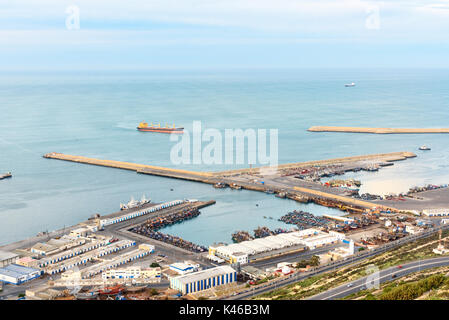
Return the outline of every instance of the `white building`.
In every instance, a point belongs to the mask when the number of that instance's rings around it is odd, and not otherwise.
[[[142,268],[139,266],[132,266],[127,268],[113,269],[107,270],[102,273],[102,277],[104,280],[111,279],[150,279],[161,278],[161,267],[151,268]]]
[[[18,285],[24,282],[29,281],[40,276],[43,272],[41,270],[30,268],[14,264],[11,264],[0,269],[0,280],[6,283],[10,283]]]
[[[237,263],[244,264],[248,263],[248,257],[254,255],[299,245],[305,246],[310,249],[314,249],[323,245],[332,244],[344,239],[345,235],[341,233],[331,231],[329,234],[316,229],[311,228],[304,230],[279,234],[253,240],[249,240],[228,245],[215,245],[209,247],[209,256],[216,256],[231,263]]]
[[[228,266],[221,266],[213,268],[207,269],[192,273],[176,277],[170,279],[170,286],[171,288],[179,291],[183,294],[187,294],[204,290],[214,287],[231,283],[235,282],[237,279],[237,273],[232,267]]]
[[[3,251],[0,250],[0,267],[3,267],[16,262],[18,260],[19,256],[16,254],[11,252]]]
[[[429,217],[438,217],[449,216],[449,209],[445,208],[443,209],[425,209],[421,212],[425,215]]]
[[[183,275],[189,273],[191,273],[197,271],[200,267],[200,265],[198,264],[191,264],[186,261],[182,262],[184,263],[179,262],[169,265],[169,269],[172,270],[177,273]]]

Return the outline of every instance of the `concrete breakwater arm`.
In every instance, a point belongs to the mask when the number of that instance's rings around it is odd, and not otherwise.
[[[380,128],[358,127],[350,127],[328,126],[312,126],[307,130],[313,132],[337,132],[360,133],[388,134],[413,134],[436,133],[449,133],[449,128]]]
[[[49,153],[44,155],[44,158],[56,159],[74,162],[94,165],[135,171],[141,173],[151,174],[176,178],[188,179],[189,176],[194,180],[200,178],[205,178],[213,176],[208,172],[200,172],[169,168],[164,167],[140,164],[133,163],[120,161],[110,160],[106,160],[91,158],[80,156],[70,155],[59,153]]]

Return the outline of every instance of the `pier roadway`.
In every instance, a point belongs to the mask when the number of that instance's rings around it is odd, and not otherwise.
[[[160,210],[150,214],[107,226],[104,227],[103,233],[109,235],[120,238],[124,238],[133,240],[137,243],[148,243],[154,245],[158,254],[162,254],[176,261],[180,259],[183,260],[194,259],[201,260],[203,264],[210,265],[210,261],[205,259],[202,254],[192,252],[182,248],[157,240],[129,231],[130,229],[138,226],[144,223],[148,220],[152,218],[162,217],[185,210],[192,209],[200,209],[215,203],[214,199],[210,201],[199,201],[195,203],[184,203],[173,207]]]
[[[449,133],[449,128],[380,128],[358,127],[350,127],[328,126],[312,126],[307,130],[313,132],[336,132],[359,133],[387,134],[414,134],[437,133]]]
[[[313,183],[289,177],[282,177],[279,171],[284,169],[299,168],[304,168],[313,166],[336,165],[358,163],[366,161],[379,162],[386,162],[402,160],[417,156],[409,152],[393,152],[395,153],[375,154],[332,159],[279,165],[276,170],[272,171],[260,172],[261,168],[242,169],[217,172],[201,172],[130,163],[120,161],[106,160],[56,153],[51,153],[44,155],[45,158],[56,159],[80,163],[109,167],[135,171],[139,173],[168,177],[211,184],[215,184],[219,182],[225,183],[230,185],[235,183],[245,189],[265,192],[269,190],[276,192],[287,192],[294,195],[325,199],[325,200],[338,201],[346,204],[359,206],[365,208],[371,208],[382,205],[366,201],[360,201],[344,195],[343,191],[331,190],[318,183]],[[391,210],[396,210],[394,207],[388,206]],[[260,181],[264,181],[263,185]]]

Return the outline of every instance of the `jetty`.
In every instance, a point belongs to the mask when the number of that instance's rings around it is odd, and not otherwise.
[[[308,129],[308,131],[313,132],[336,132],[359,133],[386,134],[415,134],[438,133],[449,133],[449,128],[380,128],[358,127],[351,127],[329,126],[313,126]]]
[[[317,204],[340,209],[349,212],[359,212],[379,206],[390,210],[397,211],[397,209],[380,205],[372,202],[355,199],[351,197],[343,190],[335,190],[340,188],[330,190],[319,182],[303,178],[308,175],[313,176],[341,174],[348,171],[355,171],[366,165],[373,165],[403,160],[417,156],[410,152],[399,152],[356,156],[340,158],[285,164],[272,168],[251,168],[212,172],[201,172],[170,168],[119,161],[98,159],[52,152],[44,155],[45,158],[54,159],[134,171],[137,173],[153,175],[205,183],[224,188],[235,186],[244,189],[269,193],[277,195],[281,194],[290,199],[300,202],[313,202]],[[294,172],[308,172],[300,177]]]

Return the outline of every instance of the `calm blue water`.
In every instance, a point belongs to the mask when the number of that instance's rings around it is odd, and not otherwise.
[[[175,123],[190,129],[194,120],[201,120],[204,127],[222,130],[229,128],[279,128],[279,162],[284,163],[381,152],[412,151],[418,154],[417,158],[398,163],[377,173],[364,173],[356,176],[364,181],[362,192],[384,193],[406,191],[410,186],[428,183],[449,183],[449,135],[380,135],[337,133],[310,133],[305,130],[312,125],[407,127],[449,127],[449,70],[312,70],[242,71],[175,71],[104,73],[61,73],[3,74],[0,78],[0,172],[13,171],[13,179],[0,181],[0,244],[11,242],[44,230],[52,230],[77,223],[97,212],[104,214],[116,211],[120,202],[128,201],[131,195],[139,198],[144,193],[155,201],[165,201],[184,198],[217,199],[217,205],[202,210],[202,215],[194,220],[174,226],[166,231],[192,241],[206,245],[216,241],[230,241],[230,234],[237,229],[252,230],[258,226],[290,227],[274,220],[266,220],[263,216],[279,217],[293,209],[300,208],[318,214],[329,212],[326,208],[310,205],[306,207],[293,201],[278,199],[273,196],[249,191],[217,190],[208,185],[135,174],[131,172],[44,159],[41,155],[52,151],[65,153],[173,167],[169,155],[173,144],[167,135],[138,133],[134,127],[142,120]],[[193,170],[220,170],[225,166],[187,165],[181,166]],[[431,152],[420,152],[416,149],[423,144],[431,146]],[[355,88],[344,88],[344,82],[357,82]]]

